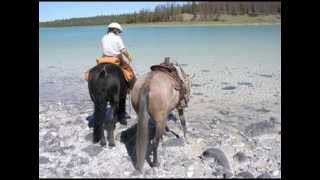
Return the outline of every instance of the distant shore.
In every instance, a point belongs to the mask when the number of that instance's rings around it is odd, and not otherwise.
[[[196,26],[234,26],[253,25],[257,26],[262,25],[281,25],[281,16],[277,15],[273,15],[259,16],[252,17],[245,15],[232,16],[230,15],[222,15],[220,20],[216,21],[188,21],[180,22],[174,21],[176,22],[159,22],[145,23],[125,24],[121,24],[125,27],[165,27]],[[79,27],[100,26],[106,26],[104,25],[80,25],[78,26],[61,26],[43,27],[39,26],[39,28],[56,28],[75,27]]]

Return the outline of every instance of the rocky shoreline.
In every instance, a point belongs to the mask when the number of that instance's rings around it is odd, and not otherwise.
[[[146,162],[143,174],[137,173],[132,164],[125,145],[119,141],[122,132],[136,123],[136,113],[128,106],[127,110],[131,117],[128,121],[128,126],[117,124],[115,132],[116,147],[112,148],[107,147],[103,148],[98,144],[92,144],[92,129],[88,127],[87,117],[93,113],[93,105],[89,97],[86,83],[79,74],[55,76],[54,71],[61,71],[57,68],[50,67],[51,75],[41,77],[39,84],[40,88],[39,107],[39,178],[59,178],[66,177],[81,178],[85,177],[92,178],[135,178],[139,177],[150,178],[212,178],[233,177],[246,178],[250,177],[269,178],[281,178],[281,77],[280,70],[261,70],[233,67],[191,67],[185,64],[187,72],[196,73],[192,88],[192,95],[189,106],[186,110],[187,132],[189,144],[184,142],[179,121],[169,121],[168,126],[175,132],[179,134],[180,139],[170,133],[166,134],[159,146],[159,151],[160,168],[150,168]]]

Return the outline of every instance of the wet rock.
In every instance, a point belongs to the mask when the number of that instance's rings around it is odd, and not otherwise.
[[[271,111],[267,109],[263,107],[263,108],[258,109],[255,111],[259,112],[266,113]]]
[[[174,139],[170,139],[164,142],[163,141],[163,146],[169,147],[173,147],[182,146],[184,145],[184,142],[182,138],[172,138]]]
[[[245,172],[240,172],[240,173],[236,175],[236,177],[247,178],[254,178],[253,174],[247,171],[243,171]]]
[[[236,89],[236,86],[227,86],[222,88],[224,90],[232,90]]]
[[[202,72],[210,72],[210,70],[204,69],[202,70],[200,71]]]
[[[54,84],[56,82],[52,81],[45,81],[45,83],[50,84]]]
[[[200,87],[202,85],[200,84],[192,83],[191,87]]]
[[[236,160],[241,163],[245,162],[249,159],[248,158],[243,152],[237,152],[233,157],[234,160]]]
[[[238,82],[238,85],[244,85],[249,87],[253,87],[253,84],[249,82]]]
[[[68,125],[71,125],[72,123],[72,121],[66,121],[67,126]]]
[[[202,157],[207,158],[214,158],[216,162],[217,162],[219,166],[220,165],[225,169],[230,170],[230,167],[229,162],[226,156],[223,151],[219,150],[221,149],[214,148],[210,148],[206,150],[202,153]]]
[[[39,159],[39,164],[46,164],[50,162],[49,158],[44,156],[40,156]]]
[[[269,120],[272,121],[276,121],[277,119],[275,117],[271,116]]]
[[[57,134],[55,131],[56,130],[49,130],[43,137],[43,139],[47,142],[52,140],[56,138]],[[50,126],[49,128],[51,128]],[[49,142],[48,144],[50,144]]]
[[[214,125],[220,124],[221,119],[220,118],[215,116],[215,117],[212,118],[210,122]]]
[[[259,74],[261,77],[272,78],[272,75],[266,74]]]
[[[275,126],[274,123],[273,123],[269,121],[264,121],[260,122],[251,124],[245,128],[245,134],[251,137],[259,136],[265,134],[272,133],[274,129]]]
[[[203,93],[197,92],[191,94],[195,95],[203,95]]]
[[[219,167],[216,167],[212,173],[212,175],[213,175],[219,178],[229,178],[233,176],[232,172],[229,170],[225,169],[221,166],[217,166]],[[212,166],[211,168],[213,168]]]
[[[97,145],[90,145],[86,147],[81,150],[85,152],[90,156],[92,157],[96,156],[103,150],[101,146]]]
[[[276,124],[281,124],[277,119],[276,117],[271,116],[269,120],[270,120],[271,123]]]
[[[45,146],[43,147],[45,152],[58,152],[62,154],[64,154],[63,150],[64,152],[63,146],[62,148],[60,144],[61,142],[59,138],[51,138],[53,139],[49,139],[45,141]]]
[[[272,178],[270,174],[267,172],[264,173],[256,177],[258,179],[267,179]]]
[[[219,113],[223,115],[228,115],[229,113],[229,111],[224,110],[220,110]]]

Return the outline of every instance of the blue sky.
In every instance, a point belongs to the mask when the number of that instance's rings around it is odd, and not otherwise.
[[[107,15],[116,14],[129,13],[141,10],[142,8],[146,8],[152,10],[153,10],[156,5],[161,4],[165,4],[169,2],[157,2],[151,1],[153,2],[39,2],[39,22],[50,21],[58,19],[64,19],[76,17],[87,17],[101,15]],[[184,2],[179,2],[180,4]]]

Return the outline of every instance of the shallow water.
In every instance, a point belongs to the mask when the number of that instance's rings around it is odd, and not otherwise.
[[[281,25],[267,25],[265,26],[218,26],[196,27],[126,27],[122,36],[127,47],[134,58],[133,64],[134,68],[138,75],[149,70],[150,66],[161,62],[165,57],[169,57],[181,63],[186,64],[186,70],[191,71],[195,68],[205,68],[213,63],[215,67],[245,67],[250,69],[254,68],[280,70],[281,66]],[[95,58],[101,55],[100,44],[100,40],[106,31],[105,26],[95,26],[91,27],[44,28],[39,28],[39,49],[40,99],[46,97],[51,97],[54,95],[61,97],[67,95],[68,90],[74,86],[78,87],[80,82],[85,84],[82,80],[84,71],[95,65]],[[63,86],[66,92],[55,92],[57,86]]]

